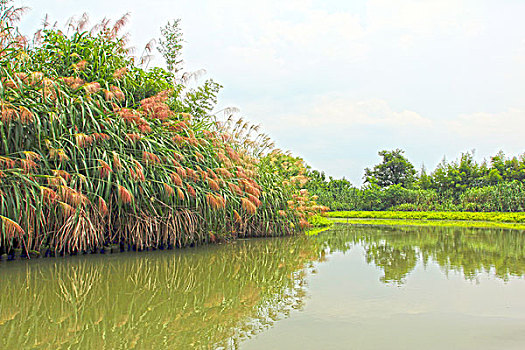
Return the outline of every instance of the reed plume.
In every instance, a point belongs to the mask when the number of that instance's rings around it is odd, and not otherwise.
[[[133,197],[129,190],[124,187],[121,185],[118,186],[119,193],[119,197],[122,203],[126,204],[130,204],[133,200]]]

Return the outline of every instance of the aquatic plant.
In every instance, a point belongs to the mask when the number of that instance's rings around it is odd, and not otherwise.
[[[66,33],[46,25],[38,32],[31,44],[13,25],[21,13],[3,0],[1,9],[0,70],[0,218],[1,225],[0,250],[22,249],[26,255],[31,251],[50,250],[55,254],[94,251],[108,244],[128,245],[138,249],[179,246],[246,236],[286,235],[295,232],[312,210],[300,210],[288,204],[300,189],[288,183],[282,174],[266,171],[259,160],[273,148],[268,137],[241,119],[218,123],[212,112],[220,85],[210,80],[195,89],[190,89],[172,72],[160,68],[144,69],[129,56],[125,36],[121,33],[128,16],[124,16],[113,24],[104,21],[89,31],[85,30],[86,17],[71,22]]]

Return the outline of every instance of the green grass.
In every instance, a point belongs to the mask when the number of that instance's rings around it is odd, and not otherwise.
[[[310,227],[305,233],[305,234],[310,236],[319,234],[321,232],[325,231],[329,229],[334,225],[334,221],[330,219],[323,217],[319,215],[315,215],[311,217],[310,217],[308,221],[311,226]]]
[[[401,226],[429,226],[452,227],[461,227],[484,228],[501,228],[508,229],[525,230],[525,224],[517,223],[498,222],[480,221],[456,220],[427,220],[405,219],[379,219],[357,218],[331,218],[335,222],[357,225],[378,225]]]
[[[394,219],[400,221],[406,220],[431,221],[435,220],[462,221],[477,222],[475,221],[504,223],[521,223],[525,224],[525,212],[516,213],[502,212],[416,212],[394,211],[336,211],[326,213],[325,216],[331,218],[368,219]]]

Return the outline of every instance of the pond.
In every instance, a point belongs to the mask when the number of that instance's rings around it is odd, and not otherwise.
[[[0,263],[0,348],[30,348],[182,349],[193,348],[216,349],[444,349],[524,349],[525,344],[525,234],[521,231],[494,229],[380,227],[338,225],[318,236],[244,240],[229,244],[178,250],[55,258]]]

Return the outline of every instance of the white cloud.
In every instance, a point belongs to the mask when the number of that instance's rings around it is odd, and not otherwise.
[[[517,63],[519,64],[521,63],[522,65],[525,64],[525,38],[523,38],[519,44],[517,49],[516,50],[514,57]]]
[[[293,114],[283,117],[287,123],[312,127],[317,128],[325,126],[330,127],[350,127],[373,126],[388,128],[404,128],[408,127],[423,128],[428,128],[432,126],[431,120],[425,118],[416,112],[408,110],[403,110],[399,111],[393,110],[386,100],[378,99],[371,99],[355,101],[347,96],[340,96],[327,95],[316,98],[305,112],[298,114]]]
[[[225,55],[237,63],[236,68],[253,75],[260,73],[265,78],[277,78],[283,75],[292,76],[299,74],[304,75],[317,69],[326,69],[327,63],[335,67],[342,64],[347,64],[366,57],[367,47],[364,41],[365,31],[361,25],[359,16],[346,12],[330,12],[316,8],[312,1],[290,2],[273,1],[265,2],[266,6],[258,6],[250,11],[251,15],[241,18],[230,12],[242,11],[245,1],[238,1],[239,6],[233,5],[236,1],[230,0],[228,6],[217,7],[215,14],[216,19],[233,18],[231,23],[236,30],[225,41],[224,49]],[[268,11],[269,6],[274,11]]]
[[[513,146],[520,144],[523,145],[523,130],[525,130],[525,110],[511,108],[507,110],[499,113],[485,113],[481,112],[468,114],[462,114],[456,119],[447,123],[450,130],[461,137],[471,140],[475,140],[479,143],[490,143],[494,144]]]
[[[357,17],[349,13],[330,13],[318,10],[306,10],[302,12],[303,18],[297,21],[281,20],[272,21],[268,24],[262,37],[262,41],[271,44],[276,44],[292,51],[297,50],[317,56],[321,56],[325,59],[338,59],[359,57],[364,49],[363,44],[356,42],[364,37],[365,31],[361,26]]]
[[[471,35],[477,35],[483,28],[482,21],[472,16],[472,8],[480,7],[479,2],[475,2],[466,0],[403,0],[399,1],[383,0],[369,0],[367,4],[368,19],[371,31],[399,31],[403,33],[409,32],[413,37],[430,37],[438,35],[456,35],[460,34]]]

